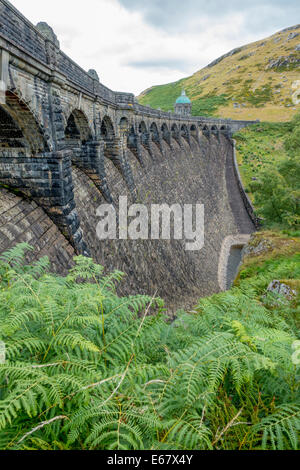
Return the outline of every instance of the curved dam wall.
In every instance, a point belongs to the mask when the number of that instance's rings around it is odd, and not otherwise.
[[[6,252],[17,244],[25,242],[34,247],[34,251],[27,252],[26,257],[26,261],[30,263],[44,256],[48,256],[53,271],[61,274],[65,274],[71,265],[75,253],[73,248],[52,221],[46,214],[35,202],[16,195],[0,187],[0,253]]]
[[[83,235],[93,259],[104,266],[107,272],[117,268],[127,275],[120,289],[123,294],[143,293],[160,295],[165,301],[171,311],[183,307],[192,307],[199,297],[210,295],[220,290],[218,271],[220,263],[227,263],[227,259],[219,260],[223,241],[229,237],[251,234],[255,229],[244,204],[237,180],[234,166],[232,141],[224,136],[200,137],[200,142],[192,137],[190,145],[184,140],[181,147],[174,141],[171,148],[165,141],[160,148],[153,144],[152,157],[143,147],[140,160],[128,148],[127,157],[137,191],[136,202],[144,204],[150,209],[150,204],[204,204],[205,214],[205,246],[199,251],[185,251],[185,240],[99,240],[96,235],[96,229],[99,219],[96,214],[97,208],[106,201],[91,179],[76,166],[72,165],[72,177],[74,189],[75,202]],[[19,197],[5,190],[0,190],[0,252],[21,241],[26,241],[36,247],[36,252],[28,256],[29,261],[42,255],[49,255],[54,270],[63,274],[70,265],[75,251],[44,211],[33,202]],[[134,202],[121,172],[107,156],[104,161],[107,184],[116,205],[120,196],[128,196],[128,205]]]
[[[36,248],[36,252],[28,254],[28,261],[47,253],[56,272],[64,273],[71,264],[74,253],[91,256],[108,270],[119,269],[128,274],[122,288],[124,293],[143,293],[159,295],[165,299],[171,311],[177,308],[193,305],[199,297],[214,293],[225,288],[227,267],[232,246],[242,246],[255,228],[256,221],[245,196],[234,159],[231,135],[236,131],[255,122],[189,116],[156,110],[137,103],[133,94],[112,91],[101,83],[95,70],[85,71],[63,52],[52,29],[44,23],[42,31],[33,25],[6,0],[0,0],[0,66],[1,84],[0,105],[0,185],[6,189],[0,189],[0,253],[21,241],[27,241]],[[127,196],[129,205],[134,202],[146,205],[149,215],[151,204],[181,205],[205,205],[204,247],[199,251],[186,251],[186,240],[97,240],[96,229],[98,224],[97,209],[101,204],[113,202],[117,208],[120,196]]]
[[[209,295],[219,291],[218,269],[222,244],[226,237],[252,233],[255,229],[245,207],[237,183],[233,165],[231,141],[221,135],[219,139],[211,136],[209,140],[203,137],[200,144],[193,139],[190,147],[186,142],[182,148],[174,144],[172,149],[164,142],[162,152],[157,148],[153,153],[153,161],[146,150],[142,151],[143,168],[133,153],[129,151],[127,155],[137,189],[137,202],[148,205],[150,214],[150,204],[204,204],[205,212],[205,245],[200,251],[185,251],[185,241],[179,240],[113,240],[99,241],[96,236],[96,227],[98,220],[96,213],[98,206],[105,202],[101,194],[91,182],[88,177],[77,168],[73,168],[74,195],[84,237],[94,259],[108,270],[119,269],[127,274],[122,293],[144,293],[161,295],[171,310],[194,305],[199,297]],[[110,161],[105,161],[108,185],[115,201],[120,196],[127,196],[130,204],[130,195],[122,176]],[[228,263],[225,258],[221,263]]]

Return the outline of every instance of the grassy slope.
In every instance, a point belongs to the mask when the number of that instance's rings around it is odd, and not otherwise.
[[[212,115],[236,119],[256,119],[272,121],[289,121],[296,112],[291,99],[292,94],[295,90],[291,87],[299,78],[300,63],[292,62],[300,59],[300,51],[296,51],[296,47],[300,42],[300,24],[292,29],[279,32],[268,38],[239,48],[235,53],[223,59],[213,66],[208,66],[189,77],[174,83],[153,87],[141,94],[139,98],[140,103],[167,111],[173,109],[175,101],[183,87],[193,102],[193,115]],[[290,56],[290,64],[268,69],[269,61]],[[233,103],[238,103],[239,107],[235,108]],[[290,39],[291,35],[297,35]]]
[[[287,156],[283,145],[287,130],[288,124],[284,123],[266,123],[264,122],[244,129],[237,133],[234,137],[236,141],[237,158],[242,179],[247,193],[252,179],[257,177],[260,171],[273,165],[277,162],[284,160]],[[250,197],[252,196],[250,192]]]
[[[250,253],[244,258],[243,263],[238,276],[233,286],[243,290],[250,288],[250,284],[255,289],[258,300],[264,304],[266,308],[272,312],[282,315],[287,321],[293,323],[295,330],[299,332],[300,324],[300,312],[299,308],[300,288],[300,241],[299,232],[279,231],[264,231],[255,234],[250,242],[250,248],[254,249],[263,244],[263,248],[256,253]],[[266,290],[270,282],[276,279],[280,280],[298,292],[298,296],[291,302],[268,303],[265,298]]]
[[[293,321],[296,329],[300,327],[299,299],[300,293],[300,231],[278,229],[271,231],[259,232],[255,234],[250,244],[254,248],[262,243],[266,248],[256,254],[251,254],[245,257],[240,272],[235,282],[235,286],[242,287],[252,280],[257,286],[259,292],[263,294],[262,286],[266,290],[267,284],[262,282],[263,278],[269,282],[276,279],[281,280],[299,293],[293,304],[277,304],[276,312]],[[259,177],[262,170],[267,169],[286,159],[287,155],[284,147],[284,143],[291,128],[291,123],[276,123],[265,122],[243,129],[235,135],[237,155],[240,173],[246,190],[252,199],[252,195],[248,189],[252,180]],[[270,304],[268,307],[271,311],[275,308]]]

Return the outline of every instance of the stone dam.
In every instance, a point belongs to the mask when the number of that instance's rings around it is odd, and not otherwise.
[[[50,27],[43,23],[35,27],[6,0],[0,1],[0,253],[25,240],[36,249],[27,255],[29,262],[46,255],[50,258],[53,271],[65,275],[75,255],[82,254],[91,257],[108,271],[115,269],[123,271],[127,276],[121,288],[123,294],[137,293],[162,296],[171,310],[193,305],[198,298],[226,289],[239,261],[238,250],[244,246],[257,225],[253,209],[244,191],[239,175],[232,137],[232,133],[254,122],[207,118],[156,110],[138,104],[133,94],[112,91],[103,85],[94,70],[86,72],[61,51],[58,39]],[[114,204],[117,209],[120,196],[127,196],[129,204],[144,204],[150,209],[151,204],[203,204],[205,211],[205,232],[204,247],[199,251],[185,251],[185,240],[99,240],[96,235],[97,209],[101,204]]]

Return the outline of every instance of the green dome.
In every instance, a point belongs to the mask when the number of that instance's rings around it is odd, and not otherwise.
[[[181,96],[176,100],[176,104],[191,104],[191,103],[190,99],[186,96],[186,94],[185,90],[183,90]]]

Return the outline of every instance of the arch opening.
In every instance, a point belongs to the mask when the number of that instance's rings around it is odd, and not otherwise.
[[[193,125],[195,124],[191,125],[190,129],[190,133],[193,138],[197,141],[198,140],[197,137],[198,139],[197,129],[195,125]]]
[[[209,129],[207,125],[204,125],[202,128],[202,133],[205,137],[209,137],[210,136],[210,132]]]
[[[189,144],[189,134],[187,126],[185,124],[181,126],[181,137],[183,137]]]
[[[156,124],[157,123],[152,123],[150,127],[150,131],[151,137],[153,142],[159,146],[159,135],[158,128]]]
[[[89,141],[93,140],[92,134],[87,118],[83,112],[79,110],[73,110],[68,119],[65,130],[65,137],[67,141],[79,142],[83,144],[87,143]]]
[[[106,116],[105,116],[102,121],[101,128],[101,136],[106,140],[113,140],[115,137],[115,133],[112,121],[111,121],[110,117]]]
[[[163,123],[163,125],[161,127],[162,136],[163,140],[165,140],[170,146],[170,133],[168,127],[166,123]]]
[[[31,175],[31,165],[34,161],[32,158],[32,151],[30,143],[26,138],[18,123],[14,117],[13,113],[8,112],[7,107],[0,106],[0,183],[10,188],[19,188],[26,196],[30,196],[30,190],[32,190],[33,185],[25,173],[28,169],[28,176]],[[24,166],[24,160],[27,164],[25,170]],[[28,186],[25,191],[25,186]]]
[[[174,123],[171,128],[171,137],[176,141],[178,145],[182,145],[181,144],[180,134],[178,126]]]
[[[138,130],[141,138],[141,142],[144,147],[147,147],[148,141],[148,131],[146,125],[144,121],[143,121],[139,124],[139,128]]]
[[[119,124],[120,133],[123,135],[128,133],[129,127],[129,123],[127,118],[126,117],[122,117]]]
[[[105,116],[102,121],[101,128],[101,136],[104,141],[105,145],[104,150],[104,155],[108,158],[112,158],[114,155],[115,137],[115,133],[113,124],[109,116]]]
[[[227,137],[229,136],[229,130],[228,126],[222,125],[224,126],[221,126],[220,130],[221,134],[222,134]]]
[[[129,134],[128,132],[127,144],[129,148],[136,148],[137,146],[137,136],[135,132],[133,125],[130,129]]]
[[[213,125],[211,128],[211,133],[216,136],[220,135],[219,134],[219,132],[217,126]]]
[[[22,131],[18,125],[4,108],[0,106],[0,149],[18,149],[16,148],[23,149],[29,146],[25,139]]]
[[[106,159],[111,161],[122,177],[130,191],[133,191],[134,182],[133,184],[131,169],[127,159],[125,148],[124,149],[123,145],[129,142],[121,141],[116,136],[112,120],[109,116],[105,116],[102,121],[101,128],[101,136],[104,141],[104,155]],[[104,162],[105,167],[110,166],[109,162]],[[108,180],[108,185],[110,188],[110,183]]]
[[[65,140],[66,146],[71,152],[71,163],[87,175],[103,195],[105,199],[109,198],[107,191],[105,179],[103,175],[103,169],[101,165],[100,156],[101,148],[93,137],[87,118],[83,112],[79,110],[73,110],[68,119],[65,130]],[[72,171],[74,173],[74,167]]]
[[[42,126],[40,126],[32,112],[24,102],[20,99],[18,95],[10,91],[7,91],[5,97],[5,104],[2,104],[2,121],[9,123],[19,130],[24,138],[23,142],[25,147],[27,147],[30,154],[38,154],[49,150],[49,146],[42,130]],[[5,138],[9,139],[7,133]],[[22,140],[22,137],[18,138]],[[9,144],[8,140],[7,140],[7,144]]]
[[[67,126],[65,130],[65,136],[66,140],[69,145],[71,144],[71,140],[75,146],[77,143],[78,147],[81,143],[81,137],[80,132],[76,124],[75,119],[73,114],[71,114],[67,122]]]

